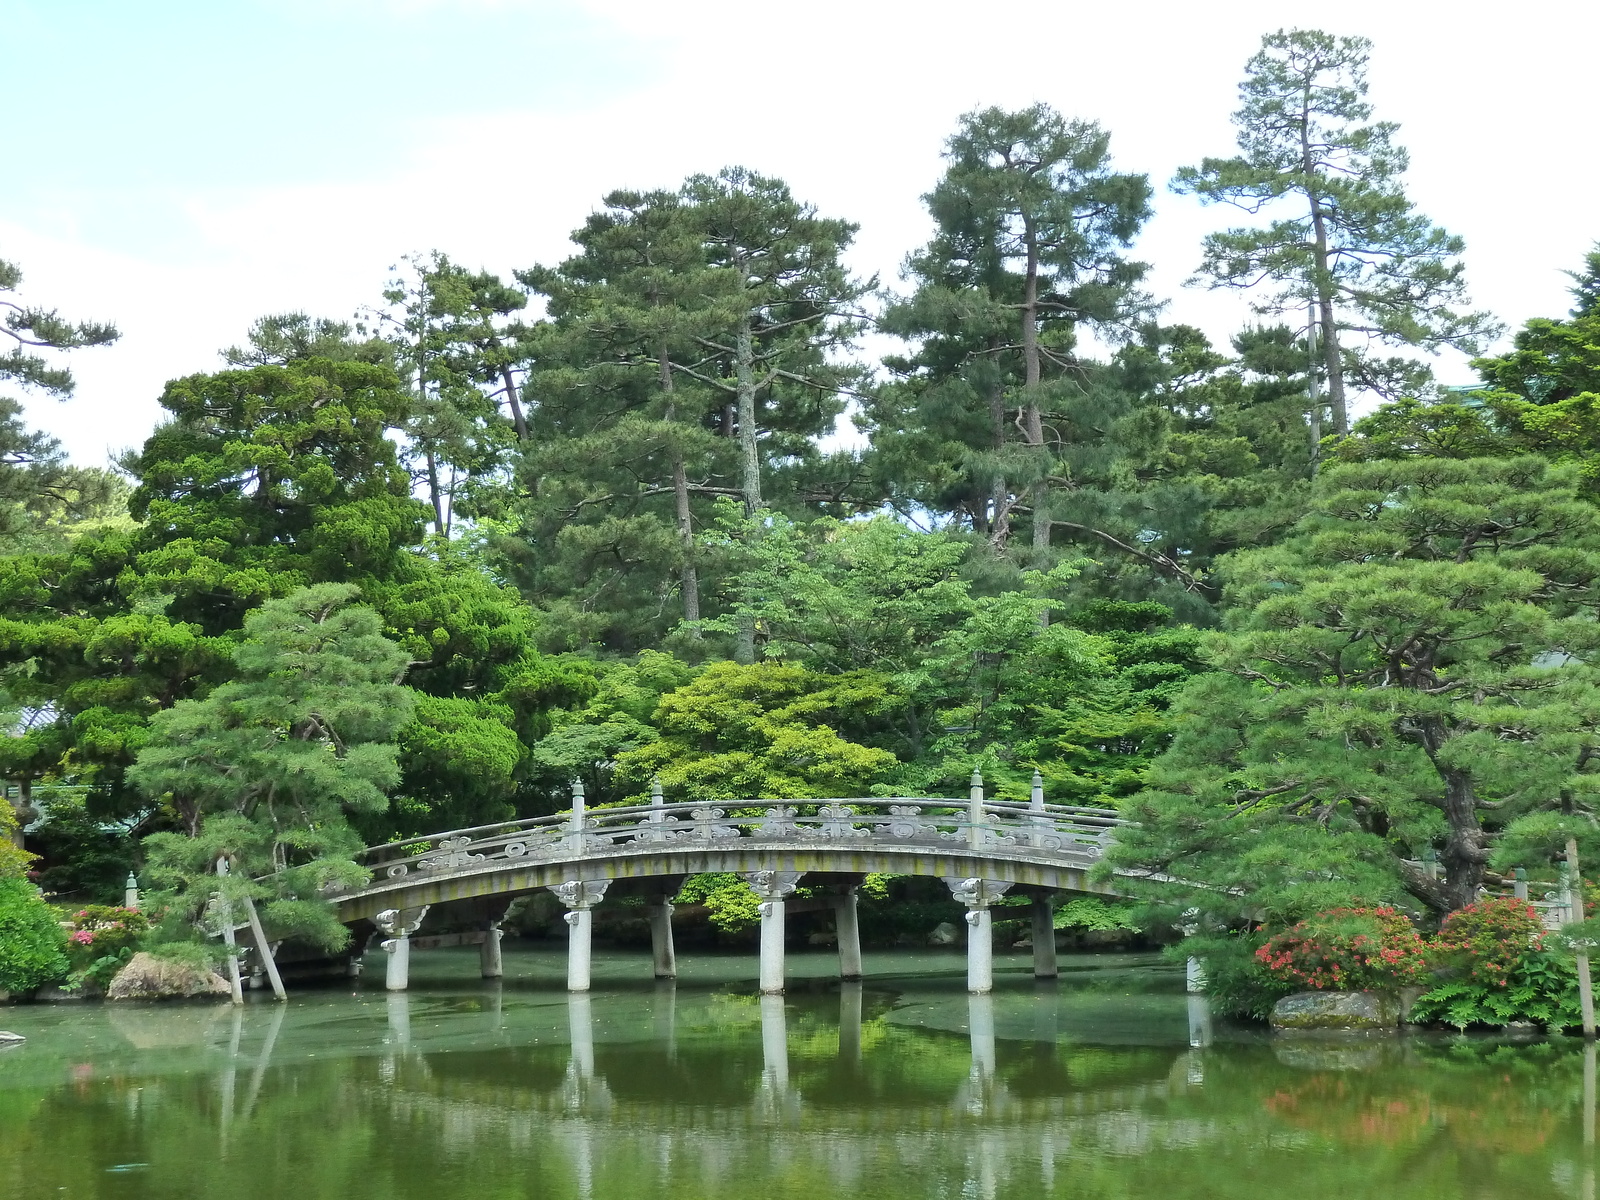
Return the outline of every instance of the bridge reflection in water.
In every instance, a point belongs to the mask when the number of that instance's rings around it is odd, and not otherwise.
[[[650,1055],[677,1062],[678,987],[667,981],[645,996],[568,994],[565,1070],[521,1079],[509,1065],[487,1072],[451,1071],[451,1055],[425,1056],[410,1046],[410,1005],[430,1006],[426,996],[389,994],[390,1049],[380,1073],[386,1088],[368,1099],[386,1106],[400,1126],[432,1123],[473,1145],[557,1149],[582,1198],[619,1194],[600,1185],[620,1160],[653,1162],[660,1174],[728,1183],[745,1171],[753,1138],[763,1147],[763,1172],[789,1158],[819,1166],[819,1147],[826,1146],[827,1185],[858,1187],[889,1136],[908,1166],[959,1140],[966,1174],[958,1194],[992,1198],[1030,1182],[1017,1172],[1026,1164],[1048,1192],[1058,1159],[1084,1133],[1146,1142],[1151,1102],[1170,1100],[1204,1084],[1209,1025],[1202,996],[1189,1000],[1191,1048],[1124,1047],[1129,1064],[1103,1083],[1069,1089],[1012,1084],[1002,1069],[994,995],[965,996],[965,1072],[938,1071],[949,1082],[941,1100],[924,1083],[911,1094],[863,1070],[863,1038],[883,1036],[883,1015],[863,1021],[868,996],[861,982],[839,984],[835,1038],[809,995],[803,1007],[780,995],[687,997],[701,1039],[682,1069],[702,1085],[674,1095],[670,1081],[650,1078]],[[1032,996],[1004,995],[1012,1065],[1053,1059],[1060,996],[1053,987]],[[597,1065],[596,1009],[642,1003],[655,1037],[611,1045],[607,1066]],[[718,1038],[720,1069],[707,1069],[706,1003],[744,1008],[745,1044],[760,1043],[758,1065]],[[941,1069],[953,1065],[944,1035],[907,1030],[925,1043],[906,1057],[911,1075],[930,1051]],[[1015,1037],[1023,1029],[1053,1034],[1046,1042]],[[1100,1049],[1101,1068],[1119,1052]],[[797,1044],[803,1067],[791,1069]]]
[[[841,980],[863,976],[856,907],[857,886],[867,872],[939,877],[967,909],[968,991],[985,994],[993,987],[992,905],[1011,891],[1031,897],[1035,976],[1048,979],[1057,975],[1051,897],[1060,892],[1114,893],[1115,889],[1090,877],[1120,823],[1115,810],[1047,804],[1036,773],[1029,803],[987,800],[981,775],[974,771],[968,799],[896,797],[819,800],[752,799],[724,805],[667,802],[656,784],[650,804],[588,810],[581,785],[574,785],[572,810],[566,814],[457,831],[369,848],[362,857],[374,876],[364,888],[332,893],[342,920],[359,928],[374,926],[385,935],[387,987],[398,992],[408,987],[411,940],[431,911],[454,909],[481,922],[483,976],[500,976],[500,923],[513,898],[545,887],[564,904],[569,932],[568,989],[577,993],[590,988],[593,911],[616,885],[647,898],[655,977],[676,976],[671,900],[690,873],[740,873],[760,898],[760,991],[777,995],[785,988],[786,901],[804,878],[829,894],[834,912]]]

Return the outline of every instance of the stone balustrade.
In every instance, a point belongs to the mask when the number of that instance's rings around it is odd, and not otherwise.
[[[992,988],[992,904],[1020,883],[1032,892],[1036,977],[1056,975],[1049,892],[1082,889],[1120,822],[1113,809],[1047,804],[1037,773],[1029,802],[989,800],[975,771],[967,800],[927,797],[865,797],[810,800],[763,798],[718,804],[667,801],[657,784],[649,804],[589,808],[581,784],[574,785],[572,808],[566,813],[464,829],[372,847],[359,856],[372,878],[360,888],[328,892],[347,920],[370,919],[388,934],[390,988],[407,987],[408,939],[432,904],[550,889],[568,910],[570,991],[589,989],[592,912],[616,878],[671,878],[698,871],[736,871],[760,897],[762,993],[777,994],[784,988],[785,901],[807,873],[857,880],[867,871],[936,875],[968,910],[969,990],[981,994]],[[862,975],[854,886],[834,887],[841,978]],[[675,975],[670,895],[662,892],[650,904],[654,970],[659,979]],[[486,936],[484,974],[499,974],[498,923],[491,921]]]

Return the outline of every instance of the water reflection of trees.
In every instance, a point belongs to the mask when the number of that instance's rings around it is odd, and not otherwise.
[[[442,1008],[408,995],[376,1002],[383,1033],[362,1056],[337,1055],[272,1009],[216,1019],[194,1046],[149,1013],[120,1030],[126,1045],[149,1047],[127,1060],[61,1061],[55,1079],[25,1079],[0,1061],[0,1199],[43,1196],[280,1197],[549,1196],[776,1197],[844,1191],[885,1198],[946,1194],[1170,1197],[1282,1195],[1286,1177],[1309,1196],[1326,1193],[1460,1196],[1549,1195],[1552,1176],[1582,1188],[1582,1051],[1566,1043],[1398,1042],[1331,1051],[1315,1046],[1136,1047],[994,1036],[993,1013],[975,998],[964,1034],[900,1025],[885,999],[845,989],[834,1006],[730,996],[684,1004],[669,987],[649,996],[578,998],[555,1039],[438,1050]],[[504,1025],[495,997],[447,1017],[498,1031]],[[188,1066],[161,1074],[148,1069],[154,1053]],[[616,1011],[644,1004],[648,1021],[617,1022]]]

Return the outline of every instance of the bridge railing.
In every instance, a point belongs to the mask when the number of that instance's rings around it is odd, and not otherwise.
[[[467,869],[496,860],[507,863],[605,856],[624,849],[730,848],[740,843],[835,847],[900,845],[930,849],[959,847],[969,851],[1018,851],[1035,855],[1079,857],[1102,850],[1120,821],[1115,809],[1045,804],[1037,776],[1030,803],[984,799],[981,780],[975,775],[969,801],[943,797],[882,797],[811,800],[764,798],[725,803],[666,802],[657,785],[650,804],[591,809],[585,806],[582,785],[575,785],[573,809],[564,813],[447,832],[368,848],[361,857],[376,882]]]

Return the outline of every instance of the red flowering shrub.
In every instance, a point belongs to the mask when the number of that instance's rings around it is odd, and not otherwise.
[[[1329,909],[1271,937],[1255,954],[1266,971],[1279,981],[1317,990],[1349,990],[1392,989],[1419,981],[1426,967],[1426,945],[1406,917],[1391,907]]]
[[[1495,897],[1482,900],[1449,914],[1442,923],[1439,933],[1430,946],[1430,956],[1437,965],[1463,967],[1471,980],[1489,987],[1506,987],[1515,968],[1532,953],[1542,950],[1544,930],[1537,912],[1529,902],[1511,897]]]

